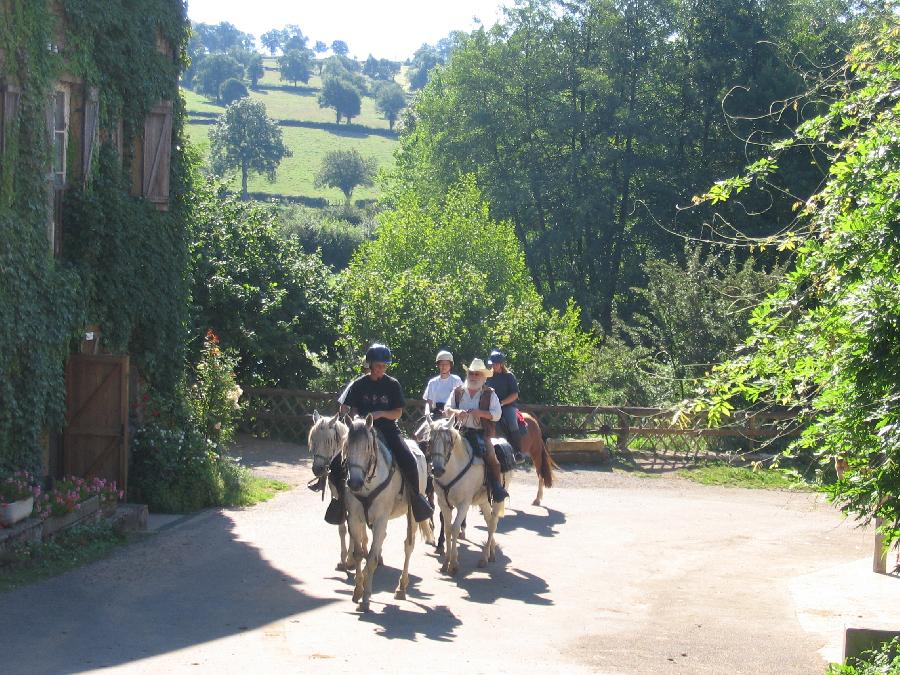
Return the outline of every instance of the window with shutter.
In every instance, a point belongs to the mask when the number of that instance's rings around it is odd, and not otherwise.
[[[143,159],[142,164],[142,196],[152,202],[161,210],[168,210],[173,107],[171,102],[162,102],[153,108],[146,118],[142,148]]]
[[[83,138],[82,151],[82,179],[85,186],[90,178],[92,162],[99,134],[99,91],[97,87],[87,87],[84,96]]]

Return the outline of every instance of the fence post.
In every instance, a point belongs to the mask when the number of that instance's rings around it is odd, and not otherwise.
[[[624,454],[628,452],[628,446],[630,438],[629,423],[629,417],[623,412],[617,413],[619,424],[617,443],[617,453]]]

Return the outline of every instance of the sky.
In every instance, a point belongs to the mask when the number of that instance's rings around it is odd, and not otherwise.
[[[208,23],[230,22],[240,30],[258,36],[273,28],[280,28],[287,24],[297,24],[310,40],[310,48],[317,39],[329,44],[334,40],[343,40],[348,44],[351,55],[364,60],[370,53],[377,58],[405,61],[423,43],[433,44],[453,30],[471,31],[477,27],[472,17],[478,17],[486,27],[492,26],[500,16],[500,7],[508,2],[501,0],[319,0],[314,2],[282,0],[188,0],[188,15],[192,21]]]

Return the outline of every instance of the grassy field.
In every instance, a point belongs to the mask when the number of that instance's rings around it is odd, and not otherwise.
[[[293,87],[290,83],[281,81],[273,59],[265,59],[266,71],[259,88],[250,92],[251,98],[264,102],[269,116],[281,123],[286,145],[293,151],[293,157],[285,159],[279,167],[275,183],[269,183],[263,176],[253,175],[249,182],[249,191],[277,195],[323,197],[334,203],[343,201],[343,194],[337,189],[319,189],[314,186],[314,177],[326,153],[336,150],[356,148],[363,156],[375,158],[379,167],[389,168],[393,166],[393,153],[398,145],[396,134],[390,132],[388,122],[377,114],[373,98],[363,97],[361,115],[353,119],[353,125],[336,125],[333,109],[318,107],[317,97],[321,81],[318,76],[313,76],[308,83]],[[190,140],[200,148],[204,154],[208,153],[210,122],[225,109],[190,90],[182,89],[189,116],[187,130]],[[353,199],[372,199],[378,196],[378,187],[356,188]],[[239,177],[235,176],[232,185],[239,190]]]
[[[719,463],[712,463],[696,468],[679,470],[678,475],[701,484],[751,488],[794,490],[807,490],[814,489],[810,485],[800,482],[775,469],[741,467],[731,466]]]

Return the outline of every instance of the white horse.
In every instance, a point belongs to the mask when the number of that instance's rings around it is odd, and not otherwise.
[[[389,520],[406,514],[407,520],[407,532],[404,544],[405,557],[403,569],[395,594],[396,599],[405,599],[408,582],[408,568],[415,541],[416,523],[412,512],[409,489],[404,489],[402,475],[398,465],[388,449],[376,438],[372,416],[368,415],[365,419],[353,418],[342,449],[348,466],[347,498],[348,520],[351,540],[356,551],[363,551],[367,526],[372,529],[372,543],[367,555],[365,569],[361,568],[362,556],[356,554],[356,581],[353,598],[363,612],[368,610],[374,574],[378,566]],[[424,455],[412,441],[406,441],[416,457],[419,476],[419,490],[424,493],[427,474],[427,467]],[[427,520],[417,525],[425,541],[433,542],[431,523]]]
[[[324,417],[314,410],[313,417],[313,425],[310,430],[308,438],[308,448],[313,457],[312,471],[315,477],[320,479],[329,472],[329,468],[332,461],[340,452],[348,431],[348,426],[339,420],[339,413],[332,417]],[[348,572],[355,564],[354,555],[348,546],[346,518],[338,526],[340,545],[340,559],[335,569]],[[343,486],[337,485],[329,476],[327,480],[332,499],[342,500]],[[366,542],[364,539],[361,550],[364,554]]]
[[[461,527],[470,506],[479,506],[488,527],[488,538],[482,550],[479,567],[495,561],[495,535],[498,523],[505,511],[504,500],[491,504],[485,483],[486,467],[483,459],[476,456],[467,440],[462,436],[449,418],[431,422],[430,437],[430,458],[434,479],[434,485],[444,524],[446,541],[446,554],[442,572],[452,575],[458,573],[458,544]],[[504,473],[501,480],[505,488],[508,484],[508,473]],[[452,521],[454,508],[457,513]]]

